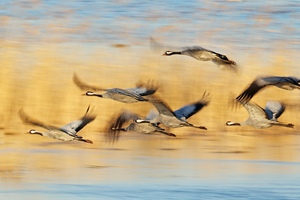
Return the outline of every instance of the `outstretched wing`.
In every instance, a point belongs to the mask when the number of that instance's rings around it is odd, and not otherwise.
[[[77,76],[75,72],[73,76],[73,81],[81,90],[85,90],[88,91],[86,90],[98,91],[102,91],[106,90],[106,89],[99,87],[87,84],[80,80],[78,76]]]
[[[149,81],[145,82],[140,81],[136,83],[136,87],[135,88],[131,88],[127,89],[127,90],[138,94],[142,96],[145,96],[150,95],[155,93],[159,87],[158,84],[154,83],[154,81],[152,80],[147,80]]]
[[[273,84],[277,81],[277,78],[271,77],[257,77],[250,85],[250,86],[246,89],[237,97],[235,98],[239,101],[245,103],[251,100],[252,98],[258,91],[267,86]]]
[[[124,111],[119,114],[115,116],[114,116],[109,120],[110,124],[106,127],[106,138],[107,138],[109,142],[114,142],[118,140],[120,135],[120,131],[125,130],[123,127],[124,124],[131,120],[136,120],[140,117],[135,113],[133,113],[128,111]]]
[[[207,95],[205,91],[202,98],[202,99],[196,102],[185,106],[175,111],[174,112],[175,116],[179,119],[187,119],[199,111],[205,106],[208,105],[209,101],[208,99],[209,93]]]
[[[267,114],[268,119],[270,120],[277,121],[277,120],[285,110],[285,105],[284,105],[277,101],[268,101],[266,104],[265,111]]]
[[[171,108],[163,101],[157,96],[150,96],[150,98],[148,98],[150,102],[151,103],[155,106],[159,113],[159,114],[171,116],[175,116]]]
[[[277,81],[273,84],[277,87],[287,90],[300,89],[300,83],[299,85],[300,80],[298,78],[294,77],[274,77],[277,78]]]
[[[135,113],[133,113],[128,111],[124,111],[122,112],[116,117],[112,118],[115,120],[109,120],[112,122],[110,126],[109,124],[109,130],[119,130],[126,122],[135,120],[139,119],[139,116]]]
[[[273,85],[283,89],[291,90],[293,87],[297,87],[300,88],[300,86],[298,82],[298,79],[291,77],[270,76],[269,76],[267,77],[258,77],[251,83],[249,87],[245,90],[237,97],[236,98],[238,101],[246,103],[247,102],[252,99],[252,98],[258,91],[267,86]]]
[[[30,125],[37,126],[44,128],[48,130],[54,129],[58,129],[57,127],[50,125],[48,125],[38,120],[32,118],[23,111],[23,109],[20,109],[19,112],[19,116],[23,122]]]
[[[150,45],[150,49],[156,52],[160,52],[166,49],[167,47],[165,45],[158,42],[152,37],[149,38]]]
[[[87,112],[89,112],[90,106],[89,106],[85,114],[81,119],[71,122],[64,126],[59,129],[70,134],[76,135],[77,133],[78,132],[89,123],[95,119],[96,117],[95,115],[91,115],[91,114]]]
[[[250,101],[246,103],[242,103],[242,104],[248,112],[249,113],[249,117],[253,119],[254,120],[261,121],[267,119],[267,115],[264,109],[255,103]]]
[[[146,121],[149,121],[153,119],[158,116],[159,113],[158,112],[156,109],[151,109],[148,113],[145,118]]]

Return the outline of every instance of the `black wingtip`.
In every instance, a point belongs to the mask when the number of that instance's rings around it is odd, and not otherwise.
[[[248,102],[252,99],[253,95],[247,93],[243,93],[237,97],[236,98],[237,101],[243,104],[244,104]]]
[[[90,108],[90,105],[89,105],[86,111],[87,114]]]

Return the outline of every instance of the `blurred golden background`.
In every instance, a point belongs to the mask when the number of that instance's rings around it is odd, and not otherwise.
[[[257,75],[273,75],[292,76],[297,75],[298,70],[292,68],[295,62],[289,57],[296,53],[287,49],[272,56],[271,61],[267,66],[261,66],[256,59],[249,59],[257,57],[260,61],[260,56],[251,51],[246,61],[237,61],[243,72],[237,74],[222,70],[210,62],[202,62],[183,56],[163,57],[159,53],[151,51],[148,46],[138,49],[129,46],[119,47],[95,48],[95,54],[88,57],[85,61],[81,61],[80,46],[69,51],[65,54],[58,53],[61,49],[59,44],[43,44],[37,49],[27,52],[17,45],[13,45],[3,42],[1,47],[7,49],[1,53],[1,91],[2,95],[1,110],[1,126],[4,136],[15,134],[23,135],[30,126],[23,125],[18,116],[18,112],[21,107],[32,116],[50,124],[63,125],[82,116],[88,105],[95,105],[97,117],[95,121],[89,125],[85,129],[99,132],[99,136],[111,117],[120,111],[126,109],[144,116],[153,106],[147,103],[125,104],[111,100],[94,97],[81,96],[86,92],[80,90],[72,81],[73,73],[77,73],[80,78],[88,83],[106,88],[127,88],[134,87],[139,80],[156,80],[160,86],[158,92],[163,99],[175,110],[182,106],[200,99],[204,91],[209,92],[211,101],[209,105],[189,119],[192,123],[206,125],[209,131],[225,131],[238,130],[236,128],[223,126],[227,120],[243,121],[249,116],[244,108],[237,110],[232,109],[230,101],[243,91]],[[277,100],[289,103],[286,111],[279,120],[296,124],[297,131],[297,116],[298,108],[297,104],[299,91],[291,91],[281,90],[275,87],[271,87],[256,94],[253,100],[263,107],[267,100]],[[26,61],[30,58],[32,65],[23,67],[18,65]],[[198,131],[185,128],[173,130],[177,132]],[[230,55],[230,59],[235,57],[232,50],[225,55]],[[270,128],[271,132],[278,128]],[[241,132],[244,128],[238,128]]]
[[[112,150],[115,159],[131,158],[134,151],[156,157],[189,157],[197,159],[234,159],[300,161],[298,154],[299,112],[299,90],[287,91],[272,87],[262,91],[254,97],[253,101],[264,107],[267,100],[276,100],[285,102],[287,106],[285,113],[280,117],[280,121],[296,124],[295,128],[273,127],[268,129],[260,130],[249,127],[226,127],[225,122],[229,120],[244,121],[249,117],[247,111],[242,107],[236,110],[231,107],[230,101],[242,92],[257,75],[300,76],[298,63],[299,45],[299,13],[293,11],[294,5],[287,4],[292,11],[281,15],[281,4],[260,4],[255,8],[247,2],[218,2],[202,1],[184,5],[180,3],[171,6],[166,3],[146,3],[139,5],[135,2],[129,1],[61,3],[57,1],[50,3],[42,1],[18,1],[1,3],[3,10],[0,15],[0,85],[1,89],[0,120],[0,178],[22,178],[33,175],[36,179],[40,175],[47,177],[65,175],[66,179],[80,179],[81,167],[94,168],[112,165],[110,156],[98,150]],[[170,129],[178,138],[169,138],[159,135],[148,136],[131,133],[124,133],[116,145],[105,143],[105,128],[112,116],[126,109],[144,116],[154,107],[149,103],[124,104],[112,100],[93,97],[82,96],[85,92],[76,87],[72,80],[74,72],[86,83],[107,88],[131,88],[140,80],[156,80],[160,86],[157,92],[174,110],[201,98],[204,91],[210,92],[210,104],[198,113],[191,117],[188,121],[196,125],[206,126],[209,130],[205,131],[189,128]],[[93,105],[97,118],[78,134],[95,142],[93,145],[77,142],[68,143],[26,134],[31,128],[38,128],[23,124],[18,115],[18,111],[22,108],[31,116],[46,123],[58,126],[66,124],[83,116],[88,105]],[[241,72],[237,74],[222,70],[211,62],[201,62],[186,56],[163,57],[162,52],[151,49],[149,37],[155,38],[161,44],[173,46],[189,46],[198,45],[226,55],[240,66]],[[105,173],[96,175],[100,171],[85,172],[92,179],[107,179]],[[180,154],[176,151],[156,151],[157,149],[164,150],[184,149],[184,153]],[[22,173],[33,168],[39,172]],[[79,148],[86,156],[82,157],[77,152]],[[130,179],[130,175],[123,173],[121,177]],[[133,152],[116,151],[130,148]],[[53,160],[62,160],[59,166],[52,164],[58,164]],[[67,150],[77,151],[69,154]],[[74,167],[73,171],[65,170]]]

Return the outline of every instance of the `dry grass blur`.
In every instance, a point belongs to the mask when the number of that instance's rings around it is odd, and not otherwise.
[[[163,57],[145,47],[142,51],[133,49],[129,47],[118,48],[114,47],[103,49],[95,49],[95,55],[91,56],[88,61],[81,61],[80,51],[69,51],[67,55],[59,53],[60,46],[54,44],[41,46],[30,52],[24,52],[20,46],[10,46],[4,43],[1,47],[9,49],[1,54],[1,95],[2,102],[0,106],[1,116],[0,125],[4,132],[4,136],[12,134],[22,134],[30,127],[23,125],[18,116],[18,110],[22,108],[33,116],[51,124],[60,125],[81,117],[89,104],[97,106],[95,111],[98,115],[96,121],[86,127],[87,131],[89,130],[101,132],[112,115],[123,109],[129,109],[144,116],[152,107],[149,103],[125,104],[110,100],[83,96],[84,91],[80,91],[72,81],[73,72],[79,74],[81,79],[88,83],[108,88],[116,87],[125,88],[133,87],[138,80],[145,80],[152,79],[157,81],[160,85],[158,92],[172,108],[176,109],[188,103],[198,100],[204,91],[210,92],[211,104],[190,119],[192,123],[204,125],[211,131],[228,131],[235,128],[223,126],[227,120],[243,120],[247,118],[247,112],[242,108],[236,111],[231,108],[229,103],[231,99],[238,95],[257,75],[294,75],[296,70],[283,67],[292,65],[287,53],[275,52],[269,66],[262,66],[254,59],[255,55],[251,51],[248,59],[241,63],[243,72],[239,75],[218,69],[212,62],[202,62],[183,56]],[[264,106],[266,100],[272,99],[288,102],[297,102],[298,91],[291,92],[274,88],[261,91],[253,100]],[[297,126],[296,116],[298,110],[291,107],[282,115],[281,120],[293,123]],[[28,58],[34,59],[31,66],[21,67],[19,63],[26,62]],[[181,133],[196,130],[184,129],[177,129],[173,131]]]

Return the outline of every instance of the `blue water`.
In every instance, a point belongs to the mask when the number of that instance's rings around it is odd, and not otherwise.
[[[0,197],[3,199],[110,199],[217,199],[300,199],[300,190],[299,177],[300,163],[260,161],[218,160],[184,159],[176,159],[143,157],[146,161],[142,159],[132,162],[129,161],[129,166],[125,167],[117,166],[114,167],[81,169],[81,172],[85,175],[90,173],[86,170],[93,170],[100,174],[102,173],[107,175],[106,179],[90,180],[94,178],[83,177],[78,180],[64,180],[64,177],[59,177],[55,180],[45,179],[44,182],[34,182],[43,179],[31,180],[27,183],[21,186],[9,188],[7,184],[5,186],[1,184]],[[117,174],[125,174],[132,175],[129,180],[123,179]],[[213,170],[206,168],[207,164],[213,166]],[[250,171],[240,170],[245,168]],[[193,166],[199,166],[195,169]]]
[[[1,150],[2,155],[9,153],[17,153],[19,161],[12,170],[6,171],[2,168],[0,175],[0,199],[128,199],[211,199],[300,199],[300,187],[299,180],[300,176],[299,147],[299,136],[290,136],[291,142],[278,143],[276,139],[274,144],[270,145],[270,136],[260,140],[264,143],[245,152],[239,153],[215,153],[216,145],[213,149],[208,151],[211,138],[204,137],[187,139],[177,146],[177,140],[167,141],[169,140],[148,140],[142,136],[136,139],[128,138],[125,143],[130,143],[129,147],[124,147],[121,143],[112,148],[103,148],[83,149],[77,144],[72,145],[75,149],[62,149],[64,143],[55,143],[56,148],[50,148],[46,145],[39,145],[32,149],[22,150],[10,149],[9,151]],[[291,161],[277,160],[278,152],[282,153],[288,148],[292,156],[282,155],[286,160],[288,156]],[[189,146],[192,141],[202,146]],[[156,147],[165,147],[171,144],[175,149]],[[221,144],[220,149],[226,150],[228,147]],[[147,147],[148,143],[154,143],[152,147]],[[265,155],[261,151],[263,147]]]
[[[158,183],[154,185],[145,184],[145,183],[121,185],[115,184],[61,184],[38,186],[40,185],[35,185],[36,190],[15,191],[15,194],[19,192],[24,195],[31,195],[40,198],[46,199],[50,198],[57,199],[154,199],[152,198],[164,199],[228,199],[299,199],[299,194],[294,191],[300,188],[298,187],[294,186],[284,186],[288,183],[283,182],[282,184],[273,186],[272,187],[261,184],[256,184],[256,188],[249,184],[228,184],[227,186],[214,184],[214,185],[186,183],[188,184],[164,184]]]
[[[120,43],[130,44],[139,41],[134,45],[148,45],[148,36],[163,37],[170,42],[174,39],[188,43],[199,42],[204,43],[208,41],[213,45],[230,45],[239,50],[246,48],[267,48],[268,44],[283,41],[289,43],[289,48],[298,48],[300,37],[300,22],[299,1],[290,1],[280,0],[267,2],[258,0],[237,2],[225,1],[192,1],[184,2],[172,0],[164,1],[152,1],[142,2],[134,0],[130,1],[61,1],[54,0],[32,3],[9,1],[0,1],[1,12],[0,16],[9,18],[0,28],[2,39],[32,42],[39,42],[46,41],[52,38],[64,38],[58,42],[69,42],[101,44]],[[170,31],[162,31],[165,27],[170,27]]]

